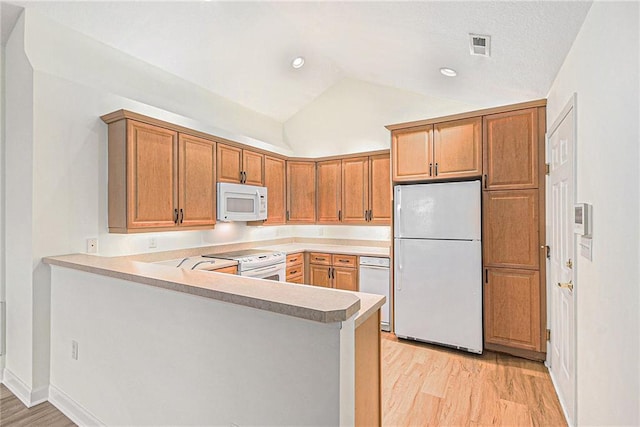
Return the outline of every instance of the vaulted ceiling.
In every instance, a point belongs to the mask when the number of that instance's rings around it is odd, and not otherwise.
[[[590,7],[590,2],[568,1],[502,2],[219,2],[12,2],[23,7],[32,8],[67,26],[283,123],[328,89],[345,78],[361,80],[426,95],[454,100],[482,107],[506,104],[545,97]],[[491,35],[491,57],[470,56],[469,33]],[[299,55],[306,57],[306,65],[297,71],[290,66],[291,59]],[[450,78],[440,74],[440,66],[457,69],[458,77]]]

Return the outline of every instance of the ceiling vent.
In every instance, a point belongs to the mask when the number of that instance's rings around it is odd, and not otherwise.
[[[487,35],[469,34],[470,38],[470,51],[471,55],[476,55],[490,57],[490,42],[491,38]]]

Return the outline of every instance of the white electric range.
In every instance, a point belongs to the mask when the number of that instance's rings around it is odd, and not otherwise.
[[[204,258],[233,260],[238,262],[238,273],[242,276],[285,282],[286,280],[286,254],[283,252],[277,252],[266,250],[252,249],[223,253],[219,253],[203,255]]]

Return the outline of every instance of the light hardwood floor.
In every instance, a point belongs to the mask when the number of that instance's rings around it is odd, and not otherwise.
[[[543,364],[506,355],[487,352],[481,356],[468,354],[431,345],[397,339],[393,334],[383,333],[382,345],[383,363],[383,426],[427,426],[431,425],[462,426],[496,425],[509,426],[566,426],[565,420],[549,375]]]
[[[521,426],[566,426],[559,403],[546,368],[540,363],[491,352],[477,356],[426,344],[398,340],[393,334],[383,333],[382,347],[383,393],[383,426],[477,426],[484,425]],[[66,427],[75,425],[48,402],[27,409],[4,385],[0,385],[0,426],[43,426]]]
[[[0,384],[0,426],[23,427],[31,426],[54,427],[69,427],[76,425],[49,402],[44,402],[29,409],[9,391],[5,386]]]

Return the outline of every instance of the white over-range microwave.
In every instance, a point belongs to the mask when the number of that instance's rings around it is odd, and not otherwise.
[[[267,187],[262,187],[242,184],[226,183],[217,183],[217,219],[220,221],[254,221],[267,219]]]

